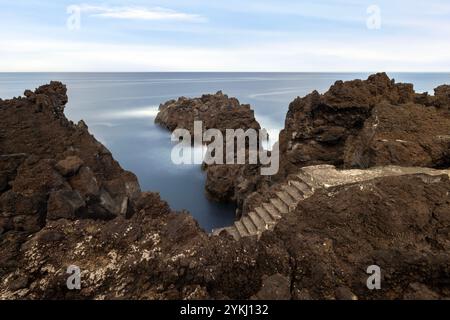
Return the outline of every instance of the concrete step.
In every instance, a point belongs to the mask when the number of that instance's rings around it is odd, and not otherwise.
[[[299,202],[311,196],[315,190],[322,187],[319,181],[320,176],[315,178],[311,174],[301,169],[298,174],[292,175],[292,179],[284,183],[279,185],[279,191],[275,193],[274,197],[269,199],[257,207],[246,216],[243,216],[239,221],[235,221],[234,225],[229,227],[213,230],[212,235],[219,235],[225,231],[237,241],[243,237],[259,236],[267,230],[272,230],[278,221],[285,214],[291,211],[297,206]]]
[[[297,202],[303,199],[303,196],[301,192],[294,187],[290,185],[290,182],[288,182],[288,184],[283,186],[282,188]]]
[[[301,172],[296,175],[303,183],[304,183],[308,185],[310,189],[315,189],[319,188],[319,186],[317,182],[315,182],[313,178],[309,175],[303,172]]]
[[[293,179],[277,186],[281,191],[277,192],[273,198],[269,199],[240,220],[235,222],[233,226],[217,229],[212,231],[212,235],[219,235],[225,232],[231,235],[234,239],[238,240],[242,237],[255,236],[259,236],[266,230],[271,230],[282,216],[289,211],[289,207],[296,206],[299,202],[313,194],[315,190],[335,185],[341,185],[352,184],[356,181],[367,181],[380,176],[396,176],[404,174],[420,173],[427,176],[424,178],[434,181],[432,177],[441,173],[450,175],[450,171],[432,171],[432,173],[422,172],[422,170],[432,170],[430,169],[423,169],[399,167],[388,167],[380,169],[366,170],[351,170],[343,172],[337,170],[332,166],[324,166],[326,165],[300,169],[299,173],[290,177]],[[268,196],[264,194],[260,196]]]
[[[240,219],[239,221],[235,221],[235,226],[237,230],[240,237],[245,237],[250,235],[247,230],[247,229],[244,225]]]
[[[261,234],[264,231],[268,229],[268,225],[265,222],[258,214],[254,212],[250,212],[248,215],[251,220],[256,227],[257,227],[257,232],[258,230]]]
[[[291,182],[291,186],[295,187],[298,190],[305,196],[303,197],[307,197],[313,193],[313,191],[310,186],[305,183],[301,181],[297,181],[293,180],[289,182]]]
[[[290,209],[295,206],[296,206],[297,203],[285,192],[283,191],[281,191],[276,193],[279,199]]]
[[[250,235],[256,235],[258,232],[257,227],[256,227],[248,216],[245,216],[241,218],[242,223],[243,223],[247,230]]]
[[[281,212],[271,203],[263,203],[262,205],[265,210],[269,213],[274,220],[279,220],[282,216],[282,212]]]
[[[263,208],[265,207],[257,207],[255,210],[256,214],[264,221],[266,225],[273,225],[277,222],[276,221],[266,209]]]
[[[288,192],[284,187],[283,185],[281,188],[282,190],[280,192],[284,193],[289,200],[289,202],[293,202],[291,203],[296,204],[298,202],[296,198],[297,197],[295,197]]]
[[[225,228],[226,232],[227,232],[237,241],[241,238],[238,231],[235,226],[232,226]]]
[[[269,200],[271,201],[270,202],[280,213],[284,214],[289,212],[289,210],[288,206],[279,199],[277,198],[273,198]]]

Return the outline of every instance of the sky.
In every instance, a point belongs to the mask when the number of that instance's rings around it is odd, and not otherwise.
[[[342,72],[372,72],[377,71],[400,72],[450,72],[450,0],[361,0],[317,0],[313,1],[259,0],[182,0],[160,1],[148,0],[98,1],[0,0],[0,72],[120,71],[219,71]]]

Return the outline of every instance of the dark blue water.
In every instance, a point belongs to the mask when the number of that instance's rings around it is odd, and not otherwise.
[[[160,103],[182,96],[195,97],[205,93],[214,93],[219,90],[231,96],[235,96],[243,103],[250,103],[255,111],[256,119],[275,137],[283,126],[288,104],[297,96],[302,96],[315,89],[324,93],[335,80],[348,80],[358,78],[366,78],[369,74],[307,73],[12,73],[0,73],[0,97],[4,99],[22,95],[25,89],[33,89],[52,80],[59,80],[68,85],[69,103],[66,109],[66,116],[76,122],[83,118],[91,131],[101,143],[105,144],[124,168],[133,172],[138,176],[142,189],[148,191],[158,191],[174,210],[188,209],[205,230],[230,225],[234,219],[234,206],[219,204],[207,200],[204,193],[205,176],[198,165],[180,166],[172,164],[170,154],[173,146],[170,140],[170,133],[153,124]],[[389,75],[398,81],[414,83],[416,90],[420,92],[428,91],[432,93],[435,87],[444,83],[450,84],[450,74],[425,74],[404,73]]]

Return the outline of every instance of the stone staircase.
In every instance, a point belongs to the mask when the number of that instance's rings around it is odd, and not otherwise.
[[[237,221],[231,226],[213,230],[212,235],[217,236],[225,232],[232,236],[236,241],[244,237],[250,237],[255,236],[259,238],[263,232],[273,229],[277,223],[286,213],[294,211],[299,203],[313,195],[316,190],[330,188],[335,186],[359,183],[381,177],[406,175],[411,174],[420,174],[424,175],[429,179],[436,179],[436,176],[445,175],[450,175],[450,170],[437,170],[426,168],[421,168],[390,166],[361,170],[356,169],[348,170],[337,170],[334,166],[328,165],[320,165],[301,168],[297,174],[289,176],[287,181],[279,185],[274,196],[270,198],[252,211]]]

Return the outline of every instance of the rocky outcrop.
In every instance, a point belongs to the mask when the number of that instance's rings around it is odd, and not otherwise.
[[[177,288],[164,285],[164,277],[156,275],[166,269],[167,265],[160,257],[161,253],[176,265],[184,250],[195,250],[195,242],[202,243],[207,237],[190,215],[173,213],[156,193],[142,193],[135,175],[122,169],[107,149],[91,136],[85,123],[74,124],[64,116],[64,108],[67,101],[66,87],[57,81],[39,88],[34,92],[27,90],[24,98],[0,101],[0,298],[7,299],[18,298],[35,299],[124,297],[151,298],[202,297],[204,289],[194,285],[187,287],[176,294]],[[78,265],[82,271],[82,290],[76,293],[69,291],[65,283],[67,278],[66,270],[69,265]],[[153,270],[154,286],[146,275],[139,286],[139,292],[122,289],[146,270]],[[159,272],[154,270],[155,257],[161,263]],[[168,278],[174,279],[176,273],[167,272]],[[176,246],[182,242],[187,246]]]
[[[76,125],[66,119],[63,112],[67,100],[66,87],[57,81],[38,88],[35,92],[25,91],[25,98],[2,101],[0,105],[0,119],[1,124],[0,141],[1,166],[0,175],[1,186],[0,203],[0,231],[5,232],[12,230],[32,233],[39,230],[50,220],[88,218],[109,219],[121,215],[125,216],[132,214],[134,201],[139,197],[140,190],[136,177],[131,173],[124,171],[112,157],[109,151],[90,135],[84,123]]]
[[[357,136],[349,136],[344,151],[344,166],[364,168],[368,167],[393,164],[407,166],[417,166],[441,168],[450,167],[450,115],[435,107],[431,106],[427,107],[415,104],[395,105],[384,102],[374,107],[371,117],[366,120],[362,129]]]
[[[434,96],[430,96],[426,95],[425,103],[428,105],[434,105],[440,108],[445,108],[450,109],[450,85],[442,85],[435,88],[434,92]]]
[[[190,99],[185,97],[181,97],[177,100],[172,100],[160,105],[158,114],[154,122],[172,131],[178,128],[183,129],[188,129],[192,136],[194,133],[194,121],[203,121],[203,130],[213,129],[217,129],[225,133],[226,129],[251,129],[259,130],[260,126],[254,117],[254,113],[249,104],[242,104],[235,98],[230,98],[220,91],[215,94],[203,95],[202,97]]]
[[[177,100],[171,100],[161,105],[155,123],[162,125],[172,131],[179,128],[189,130],[193,136],[194,130],[194,121],[203,121],[203,132],[209,129],[219,129],[225,138],[226,129],[241,129],[245,130],[252,129],[259,131],[261,129],[259,124],[255,119],[253,111],[249,105],[243,105],[235,98],[230,98],[220,91],[213,95],[204,95],[201,97],[192,99],[181,97]],[[241,208],[246,197],[251,193],[261,188],[261,186],[266,185],[266,180],[257,173],[259,168],[259,165],[223,164],[204,165],[202,166],[206,173],[206,180],[205,189],[208,197],[216,201],[227,202],[234,202]],[[224,164],[226,151],[224,147]]]
[[[258,192],[262,193],[270,187],[270,177],[260,175],[260,165],[233,165],[221,164],[219,165],[211,165],[206,168],[206,179],[205,188],[207,196],[214,201],[225,202],[232,202],[236,204],[237,208],[236,214],[238,217],[245,212],[245,207],[247,200],[251,194]]]
[[[284,129],[280,135],[282,177],[299,167],[320,164],[329,164],[349,168],[353,167],[360,168],[382,165],[422,166],[427,167],[444,168],[450,166],[450,123],[448,86],[438,87],[435,91],[435,96],[415,93],[411,84],[396,83],[388,78],[385,73],[372,75],[365,81],[357,80],[345,82],[338,81],[323,95],[315,91],[303,98],[298,98],[290,104]]]

